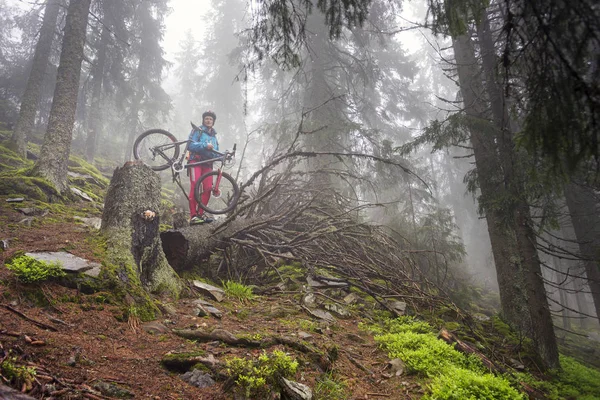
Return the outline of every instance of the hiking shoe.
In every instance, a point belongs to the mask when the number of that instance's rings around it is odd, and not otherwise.
[[[201,224],[207,222],[201,216],[197,216],[197,215],[193,217],[192,217],[189,224],[192,225],[196,225]]]
[[[215,219],[210,216],[205,214],[199,217],[203,219],[205,223],[212,223],[214,220]]]

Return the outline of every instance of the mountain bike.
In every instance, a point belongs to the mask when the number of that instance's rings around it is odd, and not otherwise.
[[[233,177],[221,169],[232,164],[236,150],[236,145],[232,146],[234,150],[222,152],[211,150],[217,157],[200,161],[187,162],[188,148],[191,140],[178,141],[174,135],[164,129],[151,129],[139,135],[134,142],[133,149],[134,158],[141,161],[155,171],[160,171],[171,168],[173,182],[177,183],[189,201],[188,195],[181,183],[180,174],[184,169],[214,162],[218,167],[209,172],[204,174],[197,180],[193,193],[199,207],[211,214],[224,214],[234,209],[239,201],[240,193],[239,186]],[[202,204],[203,181],[208,178],[212,178],[211,196],[207,205]],[[199,129],[196,125],[192,124],[193,129]]]

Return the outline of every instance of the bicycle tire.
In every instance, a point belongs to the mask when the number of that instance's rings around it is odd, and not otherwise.
[[[204,174],[198,179],[194,188],[194,196],[200,208],[209,213],[214,214],[224,214],[234,209],[239,201],[240,193],[239,187],[233,177],[227,173],[223,172],[222,173],[219,189],[222,191],[219,197],[215,196],[211,187],[211,197],[207,205],[202,204],[201,198],[202,194],[202,181],[211,175],[213,178],[213,185],[219,173],[218,171],[211,171]]]
[[[161,129],[150,129],[139,135],[134,142],[133,149],[134,158],[141,161],[155,171],[160,171],[169,168],[175,161],[178,157],[180,151],[179,144],[169,145],[177,142],[176,137],[168,131]],[[161,149],[163,154],[157,154],[151,150],[158,146],[166,146]]]

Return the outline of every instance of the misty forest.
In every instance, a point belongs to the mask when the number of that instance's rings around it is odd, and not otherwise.
[[[192,12],[190,2],[180,0],[0,0],[0,399],[600,399],[600,8],[595,0],[204,0],[190,26],[173,16]],[[210,185],[232,183],[227,211],[190,225],[190,195],[201,202],[203,183],[191,188],[185,142],[168,158],[143,159],[141,133],[161,129],[170,140],[185,141],[211,110],[220,150],[236,152],[213,164],[215,180]]]

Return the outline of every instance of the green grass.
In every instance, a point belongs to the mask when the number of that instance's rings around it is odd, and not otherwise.
[[[227,296],[238,300],[242,302],[253,300],[255,296],[252,292],[252,289],[249,287],[240,283],[232,281],[227,281],[223,283],[224,290]]]

